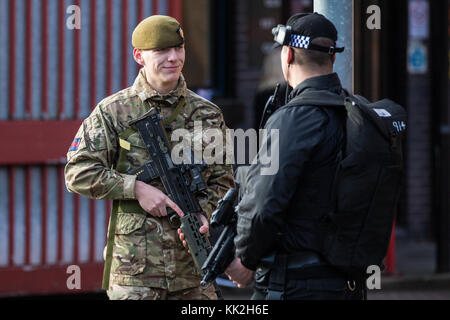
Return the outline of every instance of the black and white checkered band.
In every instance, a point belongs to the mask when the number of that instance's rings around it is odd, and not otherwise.
[[[301,35],[293,34],[292,35],[291,33],[290,38],[289,46],[291,46],[299,48],[308,49],[308,48],[310,44],[310,37]]]

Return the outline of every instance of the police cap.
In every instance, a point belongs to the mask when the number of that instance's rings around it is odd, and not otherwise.
[[[338,48],[334,46],[330,47],[326,47],[310,43],[316,38],[321,37],[330,39],[334,42],[336,42],[338,38],[338,34],[337,30],[331,21],[327,19],[324,15],[315,12],[313,13],[302,13],[291,16],[288,20],[286,26],[279,25],[271,31],[275,37],[276,46],[285,45],[307,50],[312,50],[324,52],[332,55],[337,52],[343,52],[344,48]]]

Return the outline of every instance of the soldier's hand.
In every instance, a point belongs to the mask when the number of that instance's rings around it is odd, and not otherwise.
[[[202,214],[198,214],[197,217],[199,217],[201,224],[202,224],[199,230],[200,233],[203,234],[207,234],[209,230],[209,223],[206,217]],[[179,229],[177,230],[180,240],[181,240],[184,247],[188,249],[188,247],[184,234],[181,229]],[[188,252],[190,252],[189,249]]]
[[[167,206],[171,207],[180,217],[184,216],[184,214],[180,208],[166,195],[163,192],[156,188],[140,181],[136,181],[135,186],[135,195],[140,205],[144,210],[150,214],[155,217],[160,217],[167,216]]]

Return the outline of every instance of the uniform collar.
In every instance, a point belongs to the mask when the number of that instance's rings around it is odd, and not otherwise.
[[[161,94],[151,87],[146,78],[145,71],[142,67],[133,85],[133,89],[140,99],[144,102],[150,99],[151,100],[156,102],[159,101],[166,101],[173,105],[181,97],[186,97],[186,93],[187,89],[186,82],[183,75],[181,73],[178,83],[177,87],[167,94]]]
[[[338,93],[339,94],[341,93],[342,89],[341,83],[337,73],[333,73],[310,78],[305,80],[298,85],[291,93],[289,97],[291,99],[311,89],[316,90],[326,90]]]

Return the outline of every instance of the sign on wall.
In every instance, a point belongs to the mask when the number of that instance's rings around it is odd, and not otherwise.
[[[425,0],[414,0],[409,2],[409,37],[416,39],[425,39],[429,37],[429,2]]]
[[[411,74],[425,74],[428,70],[428,53],[427,48],[424,44],[419,41],[411,41],[408,46],[408,72]]]

